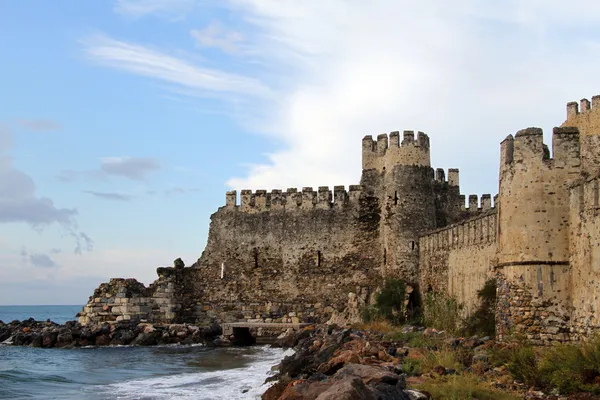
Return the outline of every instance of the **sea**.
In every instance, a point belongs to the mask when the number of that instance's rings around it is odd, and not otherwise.
[[[258,399],[269,386],[263,382],[273,374],[272,367],[280,362],[289,351],[264,345],[245,347],[212,348],[201,345],[173,345],[149,347],[120,346],[116,347],[92,347],[73,349],[46,349],[0,345],[0,399],[213,399]],[[62,306],[0,306],[0,320],[6,322],[31,318],[44,321],[49,319],[60,324],[73,319],[83,306]]]

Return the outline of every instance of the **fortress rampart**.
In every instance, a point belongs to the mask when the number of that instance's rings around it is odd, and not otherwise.
[[[207,244],[200,258],[189,268],[159,268],[159,280],[133,294],[122,290],[123,283],[114,281],[99,288],[81,314],[82,322],[140,319],[155,321],[195,322],[234,321],[292,322],[359,321],[359,309],[373,301],[373,296],[387,278],[401,278],[415,289],[408,306],[418,305],[417,293],[440,292],[453,297],[464,305],[465,315],[474,311],[478,304],[477,291],[493,276],[498,283],[496,319],[498,340],[511,331],[521,332],[537,344],[577,340],[600,329],[600,284],[597,279],[600,257],[599,189],[600,183],[600,96],[567,104],[567,119],[552,132],[552,148],[544,145],[542,129],[531,127],[519,131],[501,142],[498,196],[461,194],[458,169],[431,168],[429,136],[421,132],[405,131],[362,138],[362,173],[358,185],[296,189],[247,190],[227,192],[224,206],[212,215]]]
[[[431,292],[444,293],[457,299],[464,307],[463,312],[468,315],[473,312],[478,303],[477,291],[481,289],[487,280],[494,277],[494,265],[496,252],[497,214],[495,208],[490,208],[483,213],[447,227],[430,232],[420,237],[420,288],[424,293]]]

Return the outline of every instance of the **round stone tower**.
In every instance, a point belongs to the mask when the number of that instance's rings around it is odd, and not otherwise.
[[[416,138],[413,131],[405,131],[401,143],[399,132],[378,135],[377,142],[367,135],[362,141],[362,153],[363,171],[361,181],[364,189],[379,199],[381,208],[380,231],[383,257],[382,268],[384,276],[401,278],[413,285],[418,285],[419,249],[419,235],[428,230],[435,228],[435,200],[433,192],[434,172],[430,165],[429,136],[419,131]]]
[[[528,128],[518,132],[514,138],[510,135],[501,143],[501,156],[498,219],[498,306],[496,318],[497,330],[500,339],[510,331],[515,330],[526,334],[529,339],[540,344],[555,340],[568,340],[568,323],[570,312],[569,233],[569,186],[580,175],[579,136],[577,129],[569,128],[555,128],[553,134],[553,159],[544,143],[542,130],[538,128]]]

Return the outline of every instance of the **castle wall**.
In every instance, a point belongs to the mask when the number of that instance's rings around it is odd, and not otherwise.
[[[465,315],[471,314],[479,304],[477,293],[484,285],[486,281],[494,276],[494,270],[496,251],[496,214],[495,209],[490,208],[487,212],[444,228],[436,230],[420,237],[420,286],[423,293],[432,292],[443,293],[454,298],[463,305]]]
[[[207,246],[194,268],[186,268],[187,276],[182,318],[192,320],[198,319],[240,320],[285,322],[304,321],[326,321],[335,310],[342,311],[348,302],[349,293],[359,294],[365,302],[370,294],[381,282],[381,269],[383,257],[379,243],[380,208],[378,199],[363,192],[361,186],[351,186],[347,193],[342,187],[336,187],[333,194],[326,187],[315,191],[307,187],[300,192],[291,189],[286,192],[242,191],[240,205],[235,204],[230,193],[228,203],[212,216]]]
[[[530,340],[540,344],[552,341],[563,341],[568,339],[568,326],[570,315],[571,276],[569,266],[569,195],[568,186],[578,177],[580,169],[579,148],[579,136],[576,130],[568,128],[555,128],[553,134],[553,158],[549,158],[549,152],[542,142],[542,130],[538,128],[528,128],[517,133],[514,139],[510,135],[501,145],[500,184],[498,218],[498,283],[497,330],[500,338],[514,329],[527,335]]]
[[[595,176],[600,165],[600,96],[593,96],[591,102],[587,99],[582,99],[579,104],[576,102],[571,102],[567,104],[567,119],[560,127],[572,127],[577,128],[580,134],[581,150],[581,171],[588,176]]]
[[[572,187],[570,191],[570,217],[571,225],[570,246],[571,252],[572,294],[573,313],[572,318],[572,338],[577,339],[583,335],[587,335],[600,328],[600,317],[598,313],[600,309],[600,282],[598,278],[600,271],[600,253],[599,178],[595,177]]]

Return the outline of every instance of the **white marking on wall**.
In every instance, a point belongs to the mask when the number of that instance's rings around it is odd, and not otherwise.
[[[224,279],[225,271],[225,266],[223,262],[221,265],[221,274],[220,278],[223,279]]]

